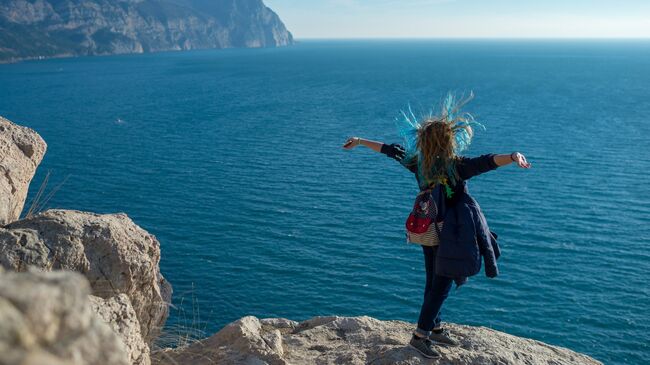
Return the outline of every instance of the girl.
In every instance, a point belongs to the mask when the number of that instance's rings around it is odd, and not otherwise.
[[[472,96],[457,104],[451,95],[446,98],[440,116],[430,116],[421,121],[417,120],[412,113],[405,115],[399,132],[405,138],[404,145],[388,144],[355,137],[349,138],[342,147],[349,150],[359,146],[364,146],[393,158],[414,173],[421,191],[431,189],[432,198],[437,202],[437,218],[434,223],[443,228],[439,231],[439,240],[432,246],[423,246],[426,276],[424,296],[417,327],[409,344],[426,358],[436,358],[440,356],[433,345],[457,346],[458,344],[441,325],[440,312],[444,301],[447,297],[454,281],[460,286],[480,269],[480,256],[485,260],[486,276],[495,277],[498,273],[496,262],[499,252],[495,234],[491,233],[477,203],[469,195],[465,182],[472,177],[514,162],[520,167],[527,169],[532,167],[523,154],[516,152],[509,154],[488,154],[473,158],[460,156],[461,152],[468,147],[473,135],[472,125],[479,125],[468,113],[460,113],[460,107],[467,103]],[[472,238],[469,245],[457,243],[468,236]],[[446,229],[445,222],[461,229]],[[471,220],[467,224],[462,219]],[[475,257],[479,258],[477,266]]]

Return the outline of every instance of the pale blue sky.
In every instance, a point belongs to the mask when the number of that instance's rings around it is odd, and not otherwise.
[[[410,37],[414,38],[447,37],[568,38],[650,38],[650,0],[431,0],[264,0],[267,5],[277,12],[296,38],[379,38]]]

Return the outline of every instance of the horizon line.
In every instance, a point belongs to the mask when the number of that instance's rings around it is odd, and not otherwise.
[[[650,41],[650,36],[630,37],[483,37],[479,36],[475,37],[445,37],[427,36],[421,37],[417,36],[411,37],[392,36],[380,37],[298,37],[293,36],[295,41],[308,40],[389,40],[516,40],[552,40],[556,41],[560,40],[603,40],[614,41],[619,40]]]

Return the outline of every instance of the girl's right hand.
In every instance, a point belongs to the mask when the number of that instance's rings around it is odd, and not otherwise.
[[[343,146],[344,149],[352,149],[357,146],[360,145],[360,138],[356,137],[351,137],[347,139]]]

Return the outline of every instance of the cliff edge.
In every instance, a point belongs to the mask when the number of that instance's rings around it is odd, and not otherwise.
[[[302,322],[296,322],[285,319],[258,319],[254,317],[245,317],[230,324],[212,337],[184,348],[158,351],[153,354],[152,363],[163,365],[188,364],[198,365],[219,364],[261,364],[278,365],[301,364],[343,364],[356,365],[369,364],[378,365],[399,364],[404,365],[433,364],[478,365],[488,364],[565,365],[595,365],[601,363],[589,357],[564,348],[548,345],[538,341],[518,337],[483,327],[476,327],[452,324],[446,325],[450,332],[462,344],[458,347],[439,347],[442,357],[436,360],[425,359],[407,345],[415,325],[399,321],[382,321],[369,317],[318,317]]]

